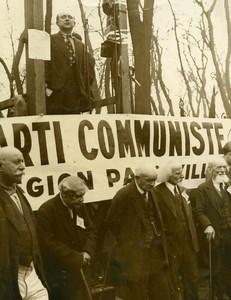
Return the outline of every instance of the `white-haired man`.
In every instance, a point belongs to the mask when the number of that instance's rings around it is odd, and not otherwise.
[[[29,299],[34,300],[48,300],[48,294],[44,285],[46,285],[45,281],[40,253],[37,238],[34,215],[22,189],[17,185],[21,183],[22,177],[24,175],[25,165],[22,153],[16,148],[8,146],[0,148],[0,300],[25,300]]]
[[[96,231],[89,217],[85,206],[83,202],[85,193],[87,189],[83,181],[79,178],[75,176],[68,176],[59,183],[59,187],[60,193],[53,198],[44,203],[39,209],[37,213],[37,217],[38,235],[45,264],[44,264],[50,290],[50,300],[82,300],[86,299],[86,292],[83,280],[80,270],[83,266],[84,270],[89,264],[94,255],[96,243]]]
[[[73,29],[75,25],[75,18],[71,13],[63,12],[56,16],[56,23],[59,28],[59,32],[51,35],[51,60],[46,62],[46,73],[45,71],[47,101],[46,99],[46,114],[78,114],[82,112],[91,110],[91,101],[93,98],[92,85],[95,78],[94,63],[94,59],[90,54],[86,52],[84,45],[81,41],[72,34]]]
[[[116,261],[119,267],[119,277],[124,293],[124,300],[142,300],[147,299],[151,300],[162,299],[166,300],[171,299],[171,295],[170,287],[167,276],[168,268],[168,262],[163,224],[156,197],[153,189],[157,176],[156,168],[151,164],[142,163],[135,171],[135,179],[118,191],[112,200],[111,205],[106,220],[108,226],[115,238],[117,243],[116,248]]]
[[[166,233],[167,246],[169,258],[170,275],[174,290],[174,295],[173,299],[181,299],[181,295],[182,293],[185,300],[198,300],[198,286],[197,261],[198,243],[196,231],[193,220],[191,206],[182,195],[180,186],[184,177],[182,166],[179,162],[171,161],[165,164],[160,170],[159,176],[157,180],[161,183],[155,187],[155,189]],[[181,284],[179,280],[180,276],[182,280],[182,284]],[[183,290],[182,292],[180,286],[183,285]]]
[[[231,255],[230,257],[231,249],[231,195],[228,186],[229,179],[226,173],[226,163],[223,157],[214,157],[209,163],[211,168],[210,171],[211,175],[209,180],[199,186],[195,194],[196,196],[196,216],[199,228],[204,234],[205,238],[211,243],[212,249],[212,281],[213,299],[223,300],[224,299],[231,299]],[[229,298],[225,298],[227,293]]]

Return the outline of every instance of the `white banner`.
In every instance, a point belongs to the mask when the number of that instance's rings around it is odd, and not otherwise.
[[[143,115],[118,115],[83,115],[49,116],[37,116],[0,119],[0,146],[13,145],[22,151],[25,160],[26,168],[22,186],[32,206],[35,210],[45,201],[58,192],[58,181],[67,174],[78,175],[86,181],[89,189],[85,196],[85,202],[99,201],[109,199],[122,187],[131,176],[136,165],[141,161],[148,161],[157,167],[171,159],[176,159],[184,165],[184,171],[185,179],[183,184],[187,187],[195,187],[204,180],[206,165],[211,155],[221,155],[223,145],[231,139],[231,122],[227,119],[211,119],[166,117]]]

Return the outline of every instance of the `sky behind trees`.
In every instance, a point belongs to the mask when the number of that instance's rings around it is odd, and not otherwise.
[[[155,0],[154,23],[154,32],[159,32],[160,39],[160,43],[163,49],[163,65],[167,66],[164,75],[169,87],[172,91],[171,95],[178,100],[184,86],[178,79],[179,75],[177,61],[177,54],[173,31],[173,19],[168,2],[168,0]],[[2,0],[0,3],[0,9],[1,13],[0,18],[0,56],[5,60],[10,70],[12,62],[13,53],[17,48],[17,41],[24,27],[24,0]],[[199,7],[195,4],[193,0],[171,0],[179,25],[178,27],[179,33],[183,35],[184,30],[188,27],[192,34],[198,35],[198,19],[201,12]],[[217,50],[222,61],[225,57],[227,44],[227,38],[226,27],[224,15],[223,1],[218,1],[213,16],[214,27]],[[90,30],[90,37],[94,48],[100,47],[102,40],[98,32],[100,29],[97,7],[93,7],[100,2],[97,0],[82,0],[88,21]],[[71,11],[76,17],[76,26],[75,30],[83,36],[83,28],[80,16],[78,2],[77,0],[53,0],[53,4],[52,33],[58,30],[55,24],[55,18],[56,14],[62,11]],[[9,95],[9,91],[4,70],[0,66],[0,101],[7,99]],[[212,0],[207,0],[208,5],[211,5]]]

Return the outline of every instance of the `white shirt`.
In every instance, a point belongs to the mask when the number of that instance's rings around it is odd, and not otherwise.
[[[23,214],[23,211],[20,200],[16,192],[10,195],[11,198],[14,202],[21,213]]]
[[[168,182],[165,182],[165,183],[167,187],[172,193],[175,197],[174,187],[176,186]],[[177,191],[178,189],[176,185]]]

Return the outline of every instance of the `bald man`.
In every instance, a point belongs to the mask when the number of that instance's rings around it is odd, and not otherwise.
[[[116,262],[119,267],[119,274],[117,280],[121,282],[121,286],[124,291],[124,300],[143,300],[147,299],[152,300],[162,299],[167,300],[171,299],[171,295],[170,287],[167,276],[168,268],[168,259],[166,251],[164,228],[161,215],[158,206],[156,196],[153,189],[157,176],[157,172],[152,163],[143,163],[136,168],[134,181],[125,186],[117,192],[112,201],[106,220],[107,225],[114,236],[116,240]]]
[[[46,62],[45,66],[46,68],[45,76],[46,82],[46,93],[47,97],[46,102],[46,114],[78,114],[87,111],[91,111],[91,102],[93,99],[92,85],[95,78],[94,63],[95,65],[94,59],[90,54],[86,52],[84,44],[72,33],[75,23],[75,18],[71,13],[63,12],[56,16],[56,23],[59,28],[59,32],[51,35],[51,60]]]
[[[37,300],[48,300],[48,295],[45,286],[45,282],[40,254],[37,240],[34,216],[31,208],[21,188],[17,185],[21,183],[25,168],[23,156],[19,150],[13,147],[2,147],[0,150],[0,300],[20,300],[24,299]]]
[[[44,203],[38,210],[37,215],[38,235],[45,264],[45,271],[50,289],[49,300],[83,300],[87,299],[86,292],[80,270],[82,267],[85,272],[88,268],[94,256],[96,243],[96,231],[89,217],[85,204],[83,203],[85,194],[87,189],[83,181],[79,178],[75,176],[68,176],[59,183],[59,187],[60,193],[53,198]]]

